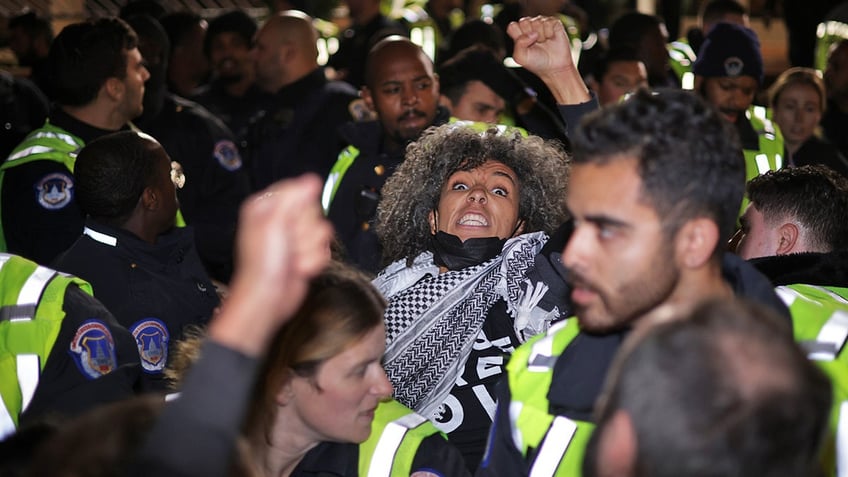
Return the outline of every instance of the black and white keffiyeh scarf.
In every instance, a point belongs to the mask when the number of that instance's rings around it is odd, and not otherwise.
[[[546,329],[551,319],[530,312],[547,289],[543,284],[530,284],[525,275],[534,263],[534,259],[548,238],[543,232],[520,235],[507,241],[500,255],[479,265],[440,274],[429,251],[417,257],[411,267],[407,267],[404,260],[392,264],[373,281],[389,302],[385,315],[387,349],[384,359],[384,367],[394,387],[396,399],[423,415],[429,415],[443,402],[462,370],[491,307],[500,299],[507,301],[507,309],[515,321],[516,332],[521,340]]]

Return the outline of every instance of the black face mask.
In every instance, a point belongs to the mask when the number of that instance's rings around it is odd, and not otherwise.
[[[439,231],[431,237],[431,245],[434,257],[434,261],[437,265],[445,267],[449,270],[458,270],[473,266],[478,265],[500,254],[506,241],[497,237],[477,238],[470,238],[463,242],[458,236]]]

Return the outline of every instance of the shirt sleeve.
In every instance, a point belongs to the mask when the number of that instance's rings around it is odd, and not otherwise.
[[[236,444],[258,367],[258,360],[208,340],[202,347],[200,360],[189,371],[179,398],[167,404],[137,457],[136,463],[133,467],[133,476],[224,477],[228,475],[230,464],[235,453]]]
[[[588,102],[570,105],[557,105],[560,114],[565,124],[567,136],[572,140],[575,129],[579,126],[580,122],[585,115],[601,108],[600,107],[597,97],[594,92],[590,92],[591,97]]]

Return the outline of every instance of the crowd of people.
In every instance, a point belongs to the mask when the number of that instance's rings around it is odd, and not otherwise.
[[[12,20],[15,52],[30,78],[0,74],[5,130],[0,132],[0,428],[0,474],[14,476],[602,476],[848,476],[848,56],[848,39],[831,42],[825,71],[793,66],[767,85],[761,46],[743,6],[734,0],[707,0],[700,9],[698,33],[671,41],[661,17],[632,11],[615,18],[607,35],[589,36],[592,21],[578,7],[523,0],[475,16],[451,1],[435,0],[387,16],[378,0],[344,0],[350,15],[332,53],[328,25],[293,4],[258,19],[238,9],[207,19],[154,0],[129,0],[119,15],[71,24],[53,36],[49,23],[29,13]]]

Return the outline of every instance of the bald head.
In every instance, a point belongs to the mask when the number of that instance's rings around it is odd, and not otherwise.
[[[372,89],[383,80],[385,65],[401,61],[419,61],[423,67],[432,77],[434,69],[432,62],[422,49],[408,38],[397,35],[392,35],[381,40],[374,45],[370,51],[366,62],[365,77],[365,85]]]
[[[288,10],[271,16],[256,35],[256,56],[257,82],[265,91],[276,92],[280,88],[298,80],[318,67],[317,33],[312,25],[312,18],[300,11]]]
[[[439,82],[433,70],[433,63],[419,47],[406,38],[395,36],[390,36],[378,42],[369,53],[365,71],[365,85],[361,90],[362,97],[371,110],[376,112],[383,127],[385,142],[382,147],[387,150],[400,150],[410,141],[416,140],[423,130],[432,125],[437,113],[439,94]]]

